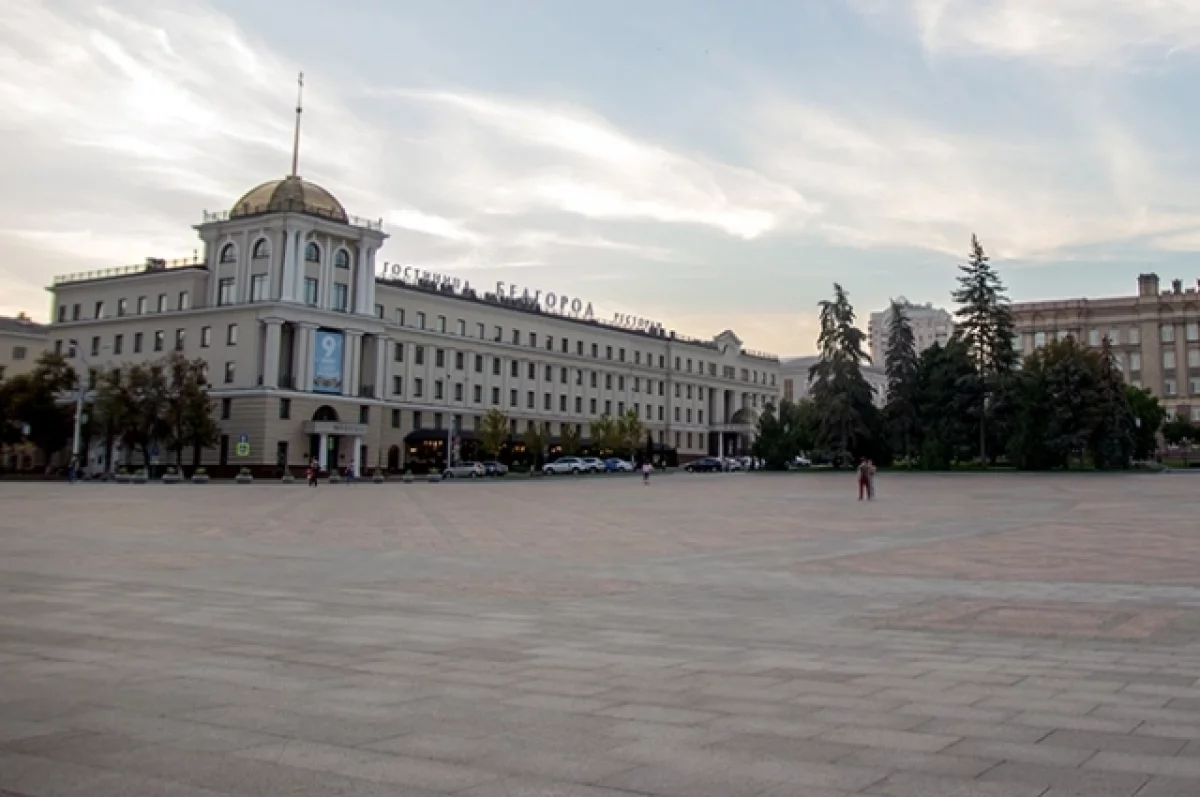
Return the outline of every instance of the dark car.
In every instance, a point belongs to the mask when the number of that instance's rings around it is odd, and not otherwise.
[[[684,465],[684,469],[688,472],[722,472],[725,468],[724,464],[720,459],[713,457],[706,457]]]

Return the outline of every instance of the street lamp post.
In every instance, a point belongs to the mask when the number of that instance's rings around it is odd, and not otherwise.
[[[447,411],[446,413],[447,427],[446,456],[446,469],[448,470],[452,465],[452,455],[454,428],[453,415],[450,396],[451,396],[451,375],[448,371],[445,378],[444,393]]]
[[[82,441],[81,437],[85,387],[83,377],[79,375],[78,379],[73,435],[72,452],[72,463],[79,463],[81,458],[80,448]],[[76,339],[69,339],[69,346],[74,353],[83,363],[86,368],[90,368],[90,364],[83,356]],[[75,473],[72,467],[72,478]]]

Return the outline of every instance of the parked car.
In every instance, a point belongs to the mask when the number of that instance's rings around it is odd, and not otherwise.
[[[479,462],[462,462],[451,466],[443,471],[443,478],[447,479],[454,478],[482,478],[485,474],[485,469],[483,464]]]
[[[550,475],[557,474],[564,474],[577,475],[585,471],[584,461],[577,457],[561,457],[554,461],[545,464],[542,469],[544,474]]]
[[[593,457],[585,457],[581,459],[584,472],[597,473],[604,472],[606,469],[605,462],[599,458]]]
[[[491,477],[498,477],[506,475],[509,470],[508,466],[503,463],[496,461],[487,461],[483,463],[485,475]]]
[[[633,472],[634,466],[631,462],[618,458],[610,458],[604,461],[605,469],[608,472]]]
[[[721,472],[725,470],[725,464],[720,458],[712,457],[707,457],[688,463],[684,467],[685,471],[692,473],[699,472]]]
[[[812,465],[811,461],[807,458],[802,456],[796,456],[788,465],[788,469],[795,469],[810,468]]]
[[[724,461],[724,470],[728,472],[742,471],[744,469],[741,463],[737,458],[727,457]]]

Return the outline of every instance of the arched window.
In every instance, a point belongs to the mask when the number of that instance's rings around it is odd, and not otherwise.
[[[305,260],[308,262],[320,262],[320,247],[315,243],[309,242],[305,249]]]
[[[219,259],[220,263],[233,263],[236,259],[236,250],[234,244],[228,242],[220,251],[220,255]]]
[[[344,248],[337,251],[335,258],[335,267],[344,269],[348,269],[350,266],[350,261],[349,254]]]
[[[252,257],[256,259],[269,257],[269,247],[266,239],[260,239],[255,242],[252,252]]]

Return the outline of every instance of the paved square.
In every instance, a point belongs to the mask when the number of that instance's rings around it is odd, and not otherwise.
[[[445,484],[126,486],[0,483],[0,797],[364,795],[767,797],[1068,797],[1196,797],[1200,781],[1200,475],[898,475],[881,478],[878,502],[856,502],[853,476],[813,474],[662,475],[648,489],[635,477]]]

